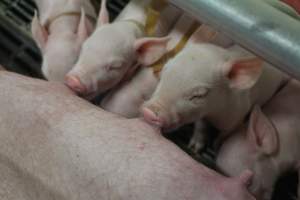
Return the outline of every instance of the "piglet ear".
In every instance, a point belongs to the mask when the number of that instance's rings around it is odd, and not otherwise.
[[[89,34],[87,26],[87,24],[85,11],[82,7],[81,9],[81,16],[80,21],[78,26],[77,35],[78,40],[81,45],[87,38],[88,38]]]
[[[247,135],[248,139],[251,143],[253,145],[261,152],[267,155],[270,155],[277,152],[279,148],[279,143],[277,130],[276,129],[272,123],[267,117],[261,110],[259,106],[255,106],[251,114],[250,119],[248,131]]]
[[[244,59],[240,59],[232,61],[226,64],[225,74],[226,76],[229,80],[229,87],[242,90],[252,88],[258,80],[262,72],[263,65],[263,61],[261,59],[257,58],[248,58]]]
[[[169,42],[170,38],[168,37],[165,37],[161,38],[142,38],[137,40],[134,45],[135,50],[138,55],[138,62],[141,64],[148,66],[154,63],[160,59],[167,51],[168,40]]]
[[[34,39],[41,50],[44,51],[48,38],[48,33],[44,26],[42,26],[39,20],[37,15],[37,11],[35,9],[34,16],[32,22],[31,28],[33,39]]]
[[[98,27],[102,25],[110,23],[109,22],[109,13],[107,9],[107,0],[102,0],[101,2],[101,6],[99,15],[98,20]]]

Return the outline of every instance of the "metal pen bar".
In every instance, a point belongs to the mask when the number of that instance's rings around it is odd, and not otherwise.
[[[175,5],[181,8],[202,22],[209,24],[218,30],[223,32],[228,36],[241,45],[271,63],[276,67],[286,72],[292,76],[300,80],[300,22],[286,14],[273,7],[261,0],[169,0]]]

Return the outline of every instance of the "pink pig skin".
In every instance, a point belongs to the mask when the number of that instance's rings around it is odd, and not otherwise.
[[[157,78],[154,74],[152,68],[141,68],[133,78],[129,82],[123,83],[120,87],[115,90],[113,90],[105,97],[101,103],[101,107],[106,110],[113,113],[120,115],[127,118],[135,118],[139,116],[139,109],[142,104],[151,97],[152,94],[155,89],[158,82]]]
[[[167,129],[174,128],[184,124],[194,122],[201,119],[205,119],[222,132],[221,137],[225,136],[241,123],[254,104],[262,105],[270,99],[287,78],[285,75],[266,63],[261,61],[251,54],[237,46],[233,46],[227,49],[210,44],[193,42],[189,45],[173,59],[167,63],[161,75],[161,79],[151,99],[145,103],[142,110],[145,118],[149,123]],[[204,139],[202,139],[200,147],[204,145]]]
[[[221,149],[217,160],[217,164],[220,169],[228,175],[234,176],[244,169],[249,169],[254,171],[254,178],[251,187],[251,191],[256,195],[258,199],[266,200],[270,200],[276,180],[284,173],[289,170],[299,170],[300,165],[300,109],[299,105],[300,99],[300,83],[295,80],[291,80],[271,101],[264,106],[262,111],[258,106],[253,109],[249,122],[238,130],[234,131],[234,135],[226,140]],[[298,199],[300,190],[298,188]]]
[[[96,14],[89,0],[35,0],[39,11],[39,18],[35,14],[32,24],[32,34],[43,55],[42,71],[46,79],[53,81],[57,81],[64,82],[64,77],[71,69],[77,60],[82,44],[88,36],[93,30],[93,23],[92,18],[96,19]],[[73,14],[68,15],[68,13],[73,13]]]
[[[153,69],[145,66],[129,81],[125,83],[121,84],[121,86],[114,90],[110,92],[108,96],[101,102],[101,107],[108,111],[121,115],[125,117],[130,118],[138,117],[140,108],[143,103],[150,98],[156,87],[158,83],[159,79],[153,72]],[[179,42],[182,38],[184,34],[192,25],[195,21],[189,16],[184,14],[181,17],[175,25],[169,34],[170,40],[168,43],[167,50],[169,51],[173,49]],[[216,32],[213,29],[205,25],[201,25],[201,30],[205,31],[206,34],[202,33],[201,39],[206,41],[210,41],[225,46],[229,46],[233,43],[223,36],[219,35],[213,38],[210,38],[209,35]]]
[[[80,57],[72,70],[66,77],[66,84],[74,91],[81,96],[86,97],[94,96],[113,88],[121,82],[137,63],[142,64],[151,64],[158,60],[162,50],[165,51],[169,38],[145,37],[145,32],[142,26],[146,25],[147,14],[146,10],[151,0],[132,0],[113,23],[109,23],[108,16],[104,0],[102,4],[99,16],[98,27],[89,39],[84,43]],[[157,29],[157,35],[164,35],[174,24],[181,13],[177,8],[170,6],[163,10]],[[164,29],[160,28],[164,25]],[[157,51],[158,47],[161,50]]]
[[[227,178],[198,163],[177,147],[163,137],[154,129],[141,120],[137,119],[130,120],[118,117],[102,110],[77,97],[61,84],[46,82],[2,71],[0,75],[0,89],[1,93],[0,104],[0,178],[1,200],[64,200],[68,199],[77,200],[214,200],[254,200],[247,190],[247,185],[251,179],[251,173],[247,171],[235,178]],[[14,98],[18,96],[23,98]]]

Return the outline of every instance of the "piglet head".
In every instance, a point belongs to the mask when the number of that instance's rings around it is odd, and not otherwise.
[[[238,92],[242,92],[250,88],[255,84],[259,77],[261,72],[261,62],[256,62],[256,58],[251,59],[245,58],[237,58],[232,56],[228,50],[209,44],[200,44],[198,45],[192,45],[188,46],[172,60],[168,62],[161,74],[161,79],[151,99],[144,104],[142,110],[144,117],[149,123],[157,125],[163,128],[173,128],[188,123],[193,122],[200,118],[213,116],[229,106],[235,103],[235,96]]]
[[[79,58],[73,69],[68,73],[65,80],[67,85],[79,95],[84,97],[91,96],[95,96],[112,88],[118,84],[129,72],[136,62],[147,65],[156,61],[160,55],[164,53],[168,40],[167,38],[141,38],[137,39],[137,35],[142,34],[137,29],[131,28],[137,25],[129,21],[119,21],[110,24],[108,13],[106,7],[106,1],[104,0],[102,3],[98,21],[98,27],[92,35],[84,44]]]
[[[226,174],[230,176],[236,176],[244,170],[249,169],[254,172],[252,183],[250,189],[258,197],[271,195],[270,193],[277,176],[278,176],[276,167],[272,161],[272,157],[278,152],[279,146],[278,135],[276,129],[271,122],[260,109],[257,105],[252,112],[251,115],[248,127],[242,127],[231,137],[227,139],[221,148],[217,160],[217,167]]]
[[[139,39],[133,42],[133,46],[125,37],[119,36],[116,32],[108,29],[113,28],[107,26],[106,28],[102,29],[101,33],[106,33],[100,37],[101,45],[96,44],[93,40],[93,34],[83,46],[81,54],[77,63],[73,69],[68,73],[65,79],[67,85],[79,95],[84,97],[91,96],[95,96],[104,92],[114,87],[124,79],[131,72],[136,60],[140,64],[145,65],[153,63],[158,59],[155,55],[157,53],[156,49],[163,48],[167,42],[168,39],[164,38],[145,38]],[[163,51],[159,52],[161,56]],[[113,35],[115,38],[112,42]],[[107,39],[102,39],[106,37]]]
[[[40,22],[37,16],[37,12],[36,11],[32,23],[32,34],[34,39],[38,45],[43,55],[42,71],[44,75],[48,80],[57,81],[63,81],[65,76],[71,69],[76,62],[83,42],[85,41],[88,36],[87,20],[85,16],[84,10],[82,8],[80,21],[76,32],[64,31],[60,32],[58,29],[57,32],[50,33]]]

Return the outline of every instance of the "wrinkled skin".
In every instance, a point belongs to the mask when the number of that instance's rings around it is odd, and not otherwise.
[[[65,76],[72,68],[76,62],[80,52],[83,43],[93,30],[93,23],[89,17],[96,17],[95,12],[89,1],[77,0],[79,1],[57,0],[50,1],[46,0],[36,0],[39,11],[39,19],[35,13],[32,23],[32,31],[33,39],[35,40],[41,51],[43,56],[42,71],[47,80],[63,82]],[[70,12],[79,14],[76,15],[68,15]]]
[[[204,200],[208,199],[221,200],[255,200],[248,192],[245,185],[249,183],[252,173],[247,171],[237,178],[226,178],[196,162],[174,145],[162,137],[157,131],[139,119],[127,120],[108,113],[75,96],[66,88],[60,84],[46,82],[32,79],[6,72],[0,72],[0,89],[1,93],[0,104],[0,139],[0,167],[1,179],[0,183],[1,199],[6,200],[28,200],[51,199],[62,200],[67,199],[106,200],[110,199],[147,200],[178,200],[187,199]],[[22,95],[22,98],[15,98]]]
[[[234,176],[245,169],[249,169],[254,171],[254,178],[251,187],[252,192],[260,199],[267,200],[271,199],[272,192],[277,178],[289,170],[299,170],[300,156],[300,136],[299,132],[300,126],[300,110],[297,103],[300,99],[300,82],[293,80],[278,93],[264,108],[262,112],[258,106],[253,110],[248,124],[236,131],[232,137],[225,141],[220,151],[217,161],[218,167],[225,173],[231,176]],[[298,199],[299,195],[300,190],[298,190]]]
[[[70,71],[66,77],[66,84],[79,95],[85,97],[95,96],[115,87],[133,71],[136,69],[135,63],[148,65],[153,63],[159,59],[158,54],[162,54],[156,50],[156,46],[163,46],[162,51],[165,51],[165,47],[167,43],[168,39],[164,38],[145,37],[145,30],[140,26],[145,26],[147,17],[146,6],[148,8],[149,0],[132,0],[113,23],[109,23],[108,12],[106,8],[106,1],[102,1],[101,11],[100,11],[97,28],[90,38],[84,43],[81,54],[72,71]],[[160,23],[167,27],[172,25],[181,14],[174,8],[165,12],[171,13],[172,19],[165,17]]]
[[[286,78],[284,74],[273,68],[237,46],[226,49],[211,44],[199,43],[194,43],[189,45],[173,59],[169,61],[162,72],[160,81],[151,99],[144,104],[142,111],[147,122],[165,129],[172,129],[182,125],[204,119],[211,123],[214,127],[221,131],[224,137],[226,135],[241,123],[254,104],[263,104],[270,99]]]

